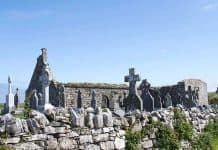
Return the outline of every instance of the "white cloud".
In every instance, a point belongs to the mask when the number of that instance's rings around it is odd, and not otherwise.
[[[217,10],[218,8],[218,3],[211,3],[204,5],[202,8],[203,11],[210,11]]]

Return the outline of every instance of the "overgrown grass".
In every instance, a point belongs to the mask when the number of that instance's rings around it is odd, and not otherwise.
[[[208,95],[209,104],[218,104],[218,93],[214,92],[209,92]]]
[[[12,150],[12,148],[11,148],[7,145],[0,145],[0,150]]]
[[[0,103],[0,109],[1,111],[4,107],[4,104],[2,103]]]
[[[211,121],[206,127],[204,131],[200,136],[195,138],[196,139],[193,139],[192,143],[193,149],[202,150],[218,150],[218,119],[214,120],[216,121]]]

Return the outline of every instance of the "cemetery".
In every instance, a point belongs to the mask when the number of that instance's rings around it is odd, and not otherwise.
[[[7,146],[11,149],[24,150],[40,150],[44,149],[49,150],[110,150],[138,150],[143,149],[148,150],[157,149],[204,149],[205,144],[199,143],[201,138],[205,136],[204,131],[216,130],[217,116],[218,110],[216,105],[212,106],[208,104],[208,98],[207,83],[198,79],[188,79],[181,81],[173,85],[158,87],[154,87],[145,79],[141,80],[140,75],[136,73],[135,68],[130,68],[128,74],[124,77],[123,84],[95,83],[62,83],[54,79],[54,76],[48,62],[48,49],[42,48],[35,67],[33,74],[26,92],[25,106],[23,112],[18,111],[19,97],[19,89],[17,89],[15,95],[12,92],[12,80],[10,76],[8,78],[8,93],[7,93],[2,116],[0,116],[0,144]],[[19,118],[14,115],[24,113],[24,118]]]

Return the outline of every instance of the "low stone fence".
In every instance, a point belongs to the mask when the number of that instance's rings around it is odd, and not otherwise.
[[[124,150],[126,147],[126,136],[127,132],[136,133],[148,128],[149,121],[159,122],[173,128],[174,121],[173,118],[174,114],[173,107],[169,108],[152,112],[152,113],[136,111],[128,114],[124,117],[114,116],[109,109],[104,109],[98,108],[95,110],[91,108],[85,109],[78,109],[78,110],[70,108],[69,109],[59,108],[50,109],[45,111],[44,114],[36,111],[31,111],[31,118],[25,119],[18,119],[9,114],[0,117],[0,144],[8,144],[12,149],[23,150],[39,150],[43,149],[50,150],[69,150],[73,149],[78,150]],[[216,118],[217,114],[217,110],[210,108],[193,108],[190,110],[185,109],[181,106],[177,106],[185,116],[188,121],[194,126],[194,133],[199,134],[204,128],[208,124],[209,120]],[[158,149],[158,142],[156,136],[157,129],[155,128],[144,135],[139,144],[137,149]],[[190,145],[185,141],[181,141],[182,147],[186,148]]]

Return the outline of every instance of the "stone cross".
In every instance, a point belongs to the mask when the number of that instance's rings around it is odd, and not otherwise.
[[[125,76],[125,82],[129,82],[129,94],[126,100],[128,102],[124,103],[126,104],[126,111],[132,111],[136,109],[143,110],[143,102],[139,95],[138,94],[137,88],[136,86],[136,82],[141,80],[140,79],[140,78],[138,74],[135,74],[135,70],[134,68],[130,68],[129,71],[129,75],[127,76]]]
[[[8,94],[12,93],[12,89],[11,82],[12,84],[11,78],[12,77],[8,76]]]
[[[12,112],[10,111],[14,110],[14,106],[15,108],[14,103],[14,96],[12,92],[12,86],[11,85],[12,81],[10,75],[8,78],[8,94],[6,96],[6,101],[4,111],[6,113]]]
[[[129,93],[132,94],[136,94],[136,89],[137,91],[136,86],[136,82],[141,80],[140,79],[140,78],[138,74],[135,74],[135,69],[134,68],[130,68],[129,71],[129,75],[127,76],[125,76],[125,82],[129,82]]]

